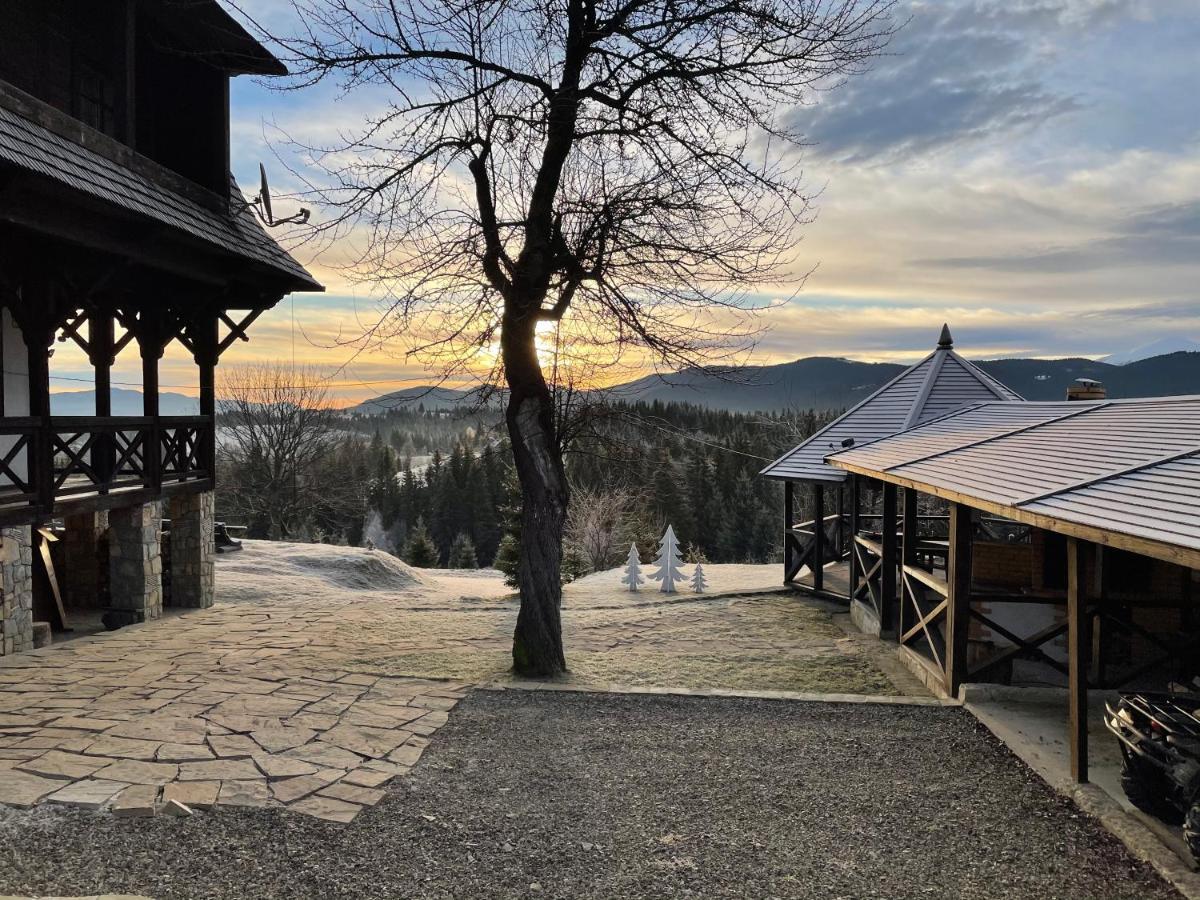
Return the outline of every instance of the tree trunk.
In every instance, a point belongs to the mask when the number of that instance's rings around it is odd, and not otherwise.
[[[553,676],[566,671],[560,618],[562,538],[568,500],[565,472],[555,430],[552,398],[538,361],[534,339],[534,323],[531,318],[503,324],[501,346],[510,395],[505,416],[523,499],[519,575],[520,607],[513,643],[513,666],[516,673],[531,677]]]

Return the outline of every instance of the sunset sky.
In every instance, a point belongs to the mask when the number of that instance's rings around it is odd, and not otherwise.
[[[820,192],[818,219],[805,230],[797,272],[817,266],[801,294],[769,312],[755,362],[780,362],[814,354],[904,362],[930,350],[942,321],[950,321],[960,350],[972,357],[1102,355],[1171,335],[1200,339],[1200,81],[1195,62],[1200,39],[1200,4],[1190,0],[933,0],[904,4],[911,19],[872,71],[792,114],[814,143],[804,152],[808,184]],[[351,350],[330,345],[357,333],[373,313],[373,299],[350,286],[339,272],[298,253],[330,290],[324,295],[298,295],[261,319],[226,361],[293,358],[312,363],[342,382],[387,382],[336,387],[343,399],[361,399],[429,380],[421,363],[375,352],[351,360]],[[359,122],[374,101],[353,96],[337,98],[331,87],[281,95],[263,82],[239,76],[233,86],[233,167],[244,188],[255,184],[260,159],[286,188],[286,174],[269,149],[276,127],[315,139]],[[189,361],[175,349],[163,364],[163,387],[189,393],[196,377]],[[246,0],[246,9],[287,29],[290,18],[283,0]],[[129,354],[114,377],[136,383],[136,356]],[[68,353],[55,366],[59,374],[74,374]]]

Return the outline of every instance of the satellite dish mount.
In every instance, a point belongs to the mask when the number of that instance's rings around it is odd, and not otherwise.
[[[269,186],[265,167],[260,162],[260,193],[252,200],[250,205],[254,207],[261,221],[268,227],[276,227],[288,224],[306,224],[310,217],[310,211],[306,208],[301,208],[297,214],[279,219],[274,217]]]

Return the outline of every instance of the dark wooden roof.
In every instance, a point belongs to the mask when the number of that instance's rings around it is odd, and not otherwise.
[[[1021,400],[1020,396],[956,353],[948,327],[944,326],[934,351],[829,425],[762,470],[761,475],[784,480],[843,481],[846,473],[826,464],[825,457],[849,438],[858,446],[897,433],[973,403],[988,400]]]
[[[249,262],[264,267],[280,276],[287,290],[320,291],[322,286],[294,259],[267,234],[248,207],[231,176],[228,212],[204,203],[184,192],[183,185],[176,189],[44,126],[0,103],[0,165],[7,164],[47,178],[89,196],[154,221]],[[151,161],[138,158],[144,167],[155,167]],[[92,134],[94,141],[104,137]]]

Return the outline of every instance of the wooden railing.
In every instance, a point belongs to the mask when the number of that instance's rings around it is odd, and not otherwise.
[[[785,552],[785,582],[793,582],[806,565],[811,569],[820,564],[824,564],[844,558],[846,554],[843,545],[843,526],[848,519],[844,515],[833,514],[822,518],[824,540],[822,558],[819,564],[816,559],[817,547],[816,537],[817,531],[817,520],[806,521],[784,530]]]
[[[0,524],[22,524],[89,504],[99,507],[118,505],[107,499],[117,495],[157,496],[166,484],[171,487],[210,480],[209,451],[213,436],[213,420],[202,416],[178,417],[32,417],[0,419]]]

